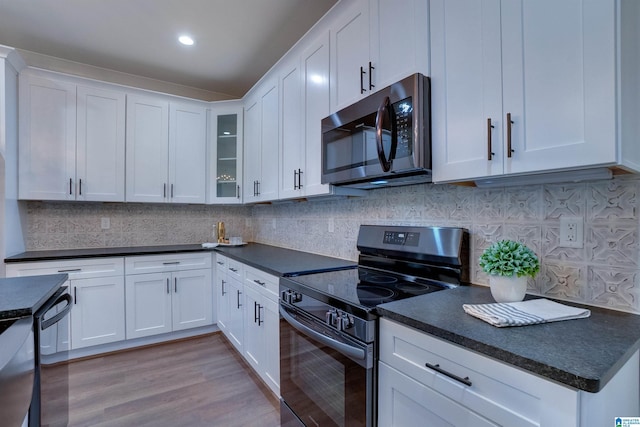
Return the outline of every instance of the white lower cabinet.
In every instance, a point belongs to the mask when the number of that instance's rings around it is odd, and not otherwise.
[[[279,279],[251,267],[245,267],[245,334],[244,357],[276,395],[279,396],[279,318],[277,289],[279,284]]]
[[[137,338],[208,325],[212,324],[213,306],[212,294],[213,290],[211,266],[211,255],[207,253],[195,255],[186,254],[131,257],[126,258],[126,333],[127,339]],[[194,269],[190,266],[194,264],[206,267]],[[134,274],[139,271],[158,271],[148,273]]]
[[[279,279],[262,271],[238,262],[222,255],[216,254],[216,296],[218,311],[217,323],[219,327],[232,344],[273,392],[276,396],[280,396],[279,349],[279,326],[278,293]]]
[[[7,277],[35,276],[62,273],[68,274],[69,278],[67,285],[74,300],[68,322],[63,321],[58,324],[57,330],[51,328],[45,340],[51,347],[53,342],[57,342],[58,351],[69,349],[69,335],[71,339],[70,349],[76,349],[124,340],[125,334],[124,258],[93,258],[77,260],[36,262],[9,264],[5,267]],[[51,336],[56,333],[57,337]]]
[[[638,414],[638,392],[639,359],[637,351],[599,393],[590,393],[567,387],[413,329],[383,318],[380,322],[380,350],[378,404],[378,424],[382,426],[407,426],[426,425],[434,427],[447,426],[569,426],[592,427],[613,424],[614,417],[629,413]]]
[[[217,286],[218,314],[218,324],[221,330],[238,351],[243,355],[244,331],[244,286],[242,282],[242,278],[244,274],[244,265],[221,255],[216,254],[217,274],[216,282]]]

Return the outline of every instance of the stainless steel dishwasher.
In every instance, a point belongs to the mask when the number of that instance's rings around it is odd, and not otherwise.
[[[32,316],[19,319],[0,322],[0,424],[7,427],[22,426],[28,413],[33,393],[35,361],[33,322]]]

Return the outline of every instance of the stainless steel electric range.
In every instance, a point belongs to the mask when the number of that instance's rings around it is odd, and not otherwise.
[[[357,242],[359,260],[357,268],[281,278],[280,287],[281,425],[285,427],[294,426],[376,426],[377,353],[377,305],[396,300],[448,289],[468,283],[468,233],[462,228],[440,227],[379,226],[362,225],[360,229]]]

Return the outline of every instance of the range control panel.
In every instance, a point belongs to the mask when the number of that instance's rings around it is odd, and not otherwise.
[[[419,244],[420,233],[415,232],[384,231],[383,243],[388,244],[407,246],[412,246],[417,247]]]

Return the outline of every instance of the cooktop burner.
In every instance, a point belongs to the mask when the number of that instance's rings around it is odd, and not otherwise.
[[[356,269],[351,269],[318,273],[290,278],[295,282],[316,293],[341,301],[345,304],[355,306],[370,311],[380,304],[441,290],[446,286],[423,279],[409,278],[389,272],[383,272],[362,267]]]

